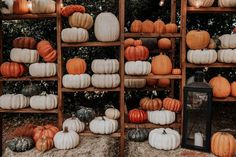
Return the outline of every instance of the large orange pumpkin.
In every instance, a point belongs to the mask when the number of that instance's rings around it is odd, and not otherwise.
[[[166,38],[161,38],[163,39],[158,40],[158,45],[159,49],[171,49],[172,44],[170,39]]]
[[[125,40],[124,43],[124,47],[126,48],[130,46],[138,46],[142,45],[142,41],[140,40],[134,40],[133,38],[129,38]]]
[[[13,41],[13,47],[16,48],[24,48],[31,49],[35,49],[36,45],[36,43],[37,43],[35,39],[31,37],[17,37],[19,38],[15,38]]]
[[[44,60],[44,61],[48,62],[52,62],[56,61],[57,57],[57,53],[56,50],[54,50],[49,41],[44,40],[40,41],[37,45],[37,49],[39,54]]]
[[[81,74],[85,73],[86,69],[86,65],[87,67],[85,60],[80,58],[74,57],[76,58],[70,59],[68,60],[66,64],[66,69],[69,75],[70,74],[75,74],[73,75],[77,74]]]
[[[13,77],[19,77],[23,75],[27,70],[27,69],[23,64],[12,62],[4,62],[1,66],[1,73],[3,77],[8,77],[6,78]]]
[[[149,50],[144,46],[130,46],[126,48],[125,51],[125,56],[126,60],[131,61],[144,60],[148,59],[149,55]]]
[[[152,71],[153,74],[156,75],[160,75],[171,74],[172,68],[172,63],[169,57],[165,55],[164,56],[161,52],[161,54],[155,57],[153,57],[151,65]]]
[[[236,97],[236,82],[232,82],[231,85],[231,96]]]
[[[142,31],[140,32],[145,33],[153,33],[154,31],[154,23],[153,22],[149,20],[144,20],[146,21],[142,22]]]
[[[203,49],[207,47],[210,41],[210,34],[206,31],[205,31],[192,30],[188,32],[186,36],[186,40],[187,46],[191,49]]]
[[[217,132],[212,136],[211,141],[211,150],[216,156],[223,157],[233,157],[235,155],[236,147],[236,142],[234,136],[231,135],[231,134],[224,132]]]
[[[158,79],[158,83],[157,83],[159,87],[165,88],[170,86],[171,81],[169,80],[171,79],[165,78],[161,79]]]
[[[66,17],[67,17],[71,16],[74,12],[78,12],[85,13],[86,10],[84,6],[80,5],[69,5],[64,7],[63,7],[61,11],[61,14]]]
[[[229,81],[225,78],[220,75],[217,76],[212,78],[209,82],[209,83],[213,89],[213,96],[219,98],[224,98],[229,96],[231,91],[231,87]]]
[[[30,11],[28,6],[29,2],[26,0],[14,0],[13,5],[13,13],[16,14],[26,14]]]
[[[55,135],[59,130],[58,128],[50,124],[42,126],[38,126],[34,129],[34,133],[33,138],[36,143],[40,138],[45,137],[50,138],[54,139],[53,138]]]
[[[142,30],[142,21],[138,20],[134,20],[131,25],[130,31],[133,33],[140,33]]]
[[[35,146],[38,151],[44,152],[53,148],[53,139],[48,137],[42,136],[44,137],[39,138],[37,141]]]
[[[157,98],[152,99],[147,97],[143,98],[140,100],[139,106],[140,105],[142,109],[147,110],[153,110],[151,111],[156,110],[160,110],[162,107],[162,103],[161,99]]]
[[[182,105],[180,101],[176,99],[169,98],[165,98],[163,101],[163,107],[167,110],[169,110],[173,112],[177,112],[181,111],[182,107]]]
[[[165,25],[166,29],[166,33],[177,33],[178,31],[177,32],[178,28],[177,25],[174,23],[170,23]]]
[[[147,120],[147,115],[146,111],[138,109],[133,109],[131,110],[130,110],[128,114],[129,118],[129,121],[133,123],[145,123]]]
[[[157,85],[158,81],[157,79],[147,78],[146,81],[147,85],[152,86],[153,86]],[[152,76],[154,75],[151,73],[147,75]]]
[[[154,32],[157,33],[162,34],[166,33],[166,28],[165,23],[161,20],[160,19],[154,22]]]

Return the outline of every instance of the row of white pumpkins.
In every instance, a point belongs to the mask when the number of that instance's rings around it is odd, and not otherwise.
[[[204,7],[211,7],[214,3],[215,0],[188,0],[189,5],[197,8]],[[218,6],[221,7],[236,7],[236,1],[232,0],[218,0]]]

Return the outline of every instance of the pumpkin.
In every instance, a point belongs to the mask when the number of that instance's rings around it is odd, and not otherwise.
[[[7,145],[9,149],[15,152],[24,152],[29,150],[33,148],[34,146],[34,142],[31,138],[27,137],[17,137],[13,139],[8,142]]]
[[[162,52],[160,55],[153,57],[151,65],[151,70],[154,75],[161,75],[170,74],[172,70],[172,63],[170,59],[167,55],[163,55]]]
[[[31,83],[29,85],[25,85],[21,91],[21,92],[24,96],[29,97],[36,95],[39,95],[41,92],[41,90],[39,86]]]
[[[145,123],[147,120],[147,115],[146,111],[138,109],[133,109],[131,110],[130,110],[128,114],[129,118],[129,121],[132,123]]]
[[[57,65],[54,63],[33,63],[35,64],[31,64],[29,67],[29,72],[31,76],[36,77],[51,77],[56,75],[57,73]]]
[[[158,19],[158,20],[154,22],[154,32],[159,34],[163,34],[166,33],[166,26],[164,22],[162,20]]]
[[[213,96],[219,98],[224,98],[229,96],[231,91],[231,87],[229,81],[225,78],[220,75],[217,76],[212,78],[209,82],[209,83],[213,89]]]
[[[146,79],[147,85],[152,86],[153,86],[157,85],[158,81],[157,79],[148,78]],[[151,72],[148,76],[154,76]]]
[[[221,36],[220,35],[219,39],[221,43],[221,46],[219,47],[226,49],[232,48],[230,49],[236,48],[236,34],[225,34]]]
[[[166,150],[172,150],[177,148],[180,144],[181,138],[179,133],[175,130],[168,128],[158,128],[153,130],[149,133],[149,137],[148,141],[151,146],[157,149]]]
[[[22,76],[26,71],[26,67],[22,64],[13,62],[6,62],[2,63],[2,64],[0,68],[2,76],[7,78],[12,77],[16,77],[14,78]]]
[[[147,129],[143,129],[138,128],[130,130],[128,132],[128,138],[130,141],[139,142],[143,142],[147,140],[148,139],[149,131]]]
[[[76,147],[79,143],[79,136],[76,132],[72,130],[68,130],[68,129],[66,126],[63,131],[57,132],[53,139],[55,147],[58,149],[63,149],[63,150],[67,149],[71,149]]]
[[[94,110],[91,108],[81,107],[81,109],[77,110],[76,114],[80,121],[87,123],[94,119],[96,115]]]
[[[80,132],[84,131],[85,127],[85,123],[80,121],[77,117],[75,117],[74,113],[71,118],[66,119],[63,123],[63,128],[67,127],[69,129],[67,130],[72,130],[76,132]]]
[[[132,38],[127,38],[129,39],[125,39],[124,44],[125,49],[126,48],[130,46],[138,46],[142,45],[142,41],[140,40],[135,40]]]
[[[21,94],[5,94],[1,96],[0,97],[0,107],[3,109],[18,109],[25,108],[29,106],[29,98],[28,98]]]
[[[44,94],[43,92],[43,94],[35,96],[32,96],[30,99],[30,104],[31,108],[41,110],[49,110],[57,108],[58,103],[57,100],[57,95],[49,94]]]
[[[138,33],[142,32],[142,21],[138,20],[134,20],[132,23],[130,28],[130,32],[134,33]]]
[[[69,17],[68,22],[69,20],[69,25],[72,27],[83,28],[87,30],[91,28],[93,25],[93,17],[87,13],[84,13],[76,12],[74,13],[70,16]]]
[[[164,109],[174,112],[178,112],[181,111],[182,108],[182,104],[179,100],[170,98],[165,98],[163,101],[163,105]]]
[[[214,1],[215,0],[188,0],[188,2],[190,6],[198,8],[203,7],[211,7],[213,5]]]
[[[145,97],[141,99],[139,103],[139,105],[140,105],[142,109],[147,110],[160,110],[162,107],[162,100],[158,98],[154,98],[154,99],[146,97]]]
[[[33,137],[33,133],[34,127],[32,124],[25,124],[25,125],[18,127],[12,132],[11,133],[9,140],[10,139],[18,137],[27,137],[31,138]]]
[[[106,117],[110,119],[115,119],[115,120],[120,118],[120,111],[117,109],[113,107],[111,108],[106,109],[105,114]]]
[[[153,22],[149,20],[144,20],[146,21],[142,22],[142,31],[140,32],[145,33],[153,33],[154,31],[154,23]]]
[[[39,54],[44,60],[44,61],[48,62],[52,62],[56,61],[57,57],[57,55],[56,50],[54,50],[49,41],[44,40],[40,41],[37,45],[37,49]]]
[[[14,0],[13,7],[13,13],[16,14],[27,14],[29,11],[28,5],[28,1],[26,0]]]
[[[211,139],[211,149],[212,153],[216,155],[216,156],[223,157],[231,157],[235,156],[236,144],[234,136],[226,132],[217,132],[215,133],[214,133]]]
[[[143,61],[128,61],[130,62],[126,62],[125,65],[125,73],[129,75],[148,75],[151,71],[151,64],[149,62]]]
[[[86,10],[84,6],[80,5],[70,5],[63,7],[61,11],[62,16],[68,17],[72,15],[72,14],[76,12],[85,13]]]
[[[119,74],[93,74],[91,80],[92,85],[97,88],[115,88],[119,86],[120,84],[120,78]]]
[[[33,138],[36,143],[40,138],[45,137],[50,138],[54,139],[53,138],[55,135],[59,130],[58,128],[50,124],[49,124],[42,126],[38,126],[35,128],[34,129],[34,133]]]
[[[146,83],[146,79],[125,79],[124,82],[124,86],[127,88],[141,88],[145,87]]]
[[[94,73],[99,74],[110,74],[117,73],[119,70],[119,61],[116,59],[96,59],[92,61],[91,68]]]
[[[145,60],[147,60],[149,56],[149,52],[148,48],[147,48],[144,46],[130,46],[126,48],[124,54],[125,52],[124,56],[125,54],[125,59],[129,61]]]
[[[193,50],[199,49],[203,49],[207,47],[210,41],[210,35],[207,31],[197,30],[192,30],[188,32],[186,36],[186,40],[187,46],[191,49],[195,49]]]
[[[81,89],[89,87],[91,82],[91,78],[90,75],[86,74],[75,75],[69,74],[67,74],[63,76],[62,81],[63,86],[67,88]]]
[[[231,96],[236,97],[236,82],[235,81],[231,83]]]
[[[210,49],[215,49],[219,47],[220,47],[221,43],[221,41],[216,37],[212,37],[214,38],[211,38],[207,48]]]
[[[188,62],[195,64],[211,64],[216,62],[217,58],[217,52],[214,50],[209,50],[203,49],[205,50],[189,50],[187,53],[187,58]]]
[[[173,123],[175,120],[175,113],[167,110],[159,110],[161,111],[155,110],[157,111],[147,111],[148,119],[149,122],[156,124],[165,125]]]
[[[30,12],[35,13],[55,13],[56,9],[56,5],[55,1],[51,0],[32,0],[32,11]]]
[[[157,38],[140,38],[141,42],[142,40],[142,45],[145,46],[150,50],[156,50],[158,48],[157,45]]]
[[[36,142],[36,146],[35,146],[38,151],[44,152],[53,148],[54,144],[53,146],[53,139],[51,138],[45,137],[43,137],[37,140],[39,141]]]
[[[62,41],[67,43],[71,43],[80,42],[78,43],[82,42],[85,42],[89,40],[89,34],[87,30],[82,28],[77,28],[73,27],[75,28],[66,28],[62,30],[61,35]]]
[[[106,13],[101,13],[97,16],[95,21],[94,28],[95,36],[98,41],[106,42],[115,41],[119,39],[120,33],[120,25],[118,20],[116,16],[113,14],[109,12],[104,12]]]
[[[81,74],[85,73],[87,67],[86,67],[87,65],[84,59],[83,59],[76,57],[72,59],[69,59],[66,64],[66,69],[69,74],[74,74],[72,75]]]
[[[19,38],[15,38],[13,41],[13,47],[16,48],[20,48],[35,49],[36,47],[36,43],[37,43],[35,39],[31,37],[17,37]]]
[[[174,23],[169,23],[165,25],[166,31],[166,33],[177,33],[178,32],[178,28],[176,24]]]
[[[158,45],[159,49],[171,49],[172,44],[170,39],[166,38],[161,38],[163,39],[158,40]]]
[[[217,54],[218,54],[218,61],[224,63],[234,63],[235,65],[236,61],[236,49],[223,49],[219,50]]]
[[[218,0],[218,6],[221,7],[236,7],[236,2],[231,0]]]
[[[175,69],[172,69],[172,74],[175,75],[181,75],[181,69],[177,68],[173,68]]]
[[[90,131],[96,134],[110,134],[116,132],[118,129],[118,121],[113,119],[111,119],[104,117],[96,117],[96,118],[92,120],[89,124],[89,127]]]
[[[166,78],[162,78],[164,79],[158,79],[158,83],[157,83],[159,87],[160,87],[164,88],[169,87],[170,83],[171,83],[170,79]]]
[[[15,62],[22,63],[33,63],[38,62],[39,58],[39,56],[37,50],[24,49],[18,48],[13,48],[10,53],[10,59]]]
[[[5,6],[3,6],[0,10],[2,14],[13,14],[13,6],[14,0],[2,0],[3,4],[5,4]]]

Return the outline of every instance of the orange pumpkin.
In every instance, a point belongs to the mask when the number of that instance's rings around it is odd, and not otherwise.
[[[53,138],[55,135],[59,130],[58,128],[50,124],[42,126],[38,126],[34,129],[34,133],[33,138],[36,143],[40,138],[45,137],[50,138],[54,139]]]
[[[181,111],[182,107],[182,105],[180,101],[176,99],[169,98],[165,98],[163,101],[163,107],[167,110],[169,110],[173,112],[177,112]]]
[[[73,75],[77,74],[81,74],[85,73],[86,69],[86,65],[87,67],[85,60],[80,58],[74,57],[76,58],[70,59],[68,60],[66,64],[66,69],[69,75],[70,74],[75,74]]]
[[[85,13],[86,10],[84,6],[80,5],[70,5],[63,7],[61,11],[61,14],[66,17],[69,17],[70,16],[75,12]]]
[[[147,110],[152,110],[150,111],[156,110],[160,110],[162,107],[162,103],[161,99],[157,98],[152,99],[147,97],[143,98],[140,100],[139,106],[140,105],[142,109]]]
[[[143,110],[137,109],[133,109],[129,111],[128,116],[129,117],[129,121],[133,123],[145,123],[147,120],[147,112]]]
[[[157,85],[158,81],[157,79],[147,78],[146,81],[147,85],[152,86]],[[152,76],[154,75],[151,73],[147,75]]]
[[[233,32],[234,33],[236,33],[236,27],[234,27]]]
[[[232,82],[231,85],[231,96],[236,97],[236,82]]]
[[[161,54],[155,57],[153,57],[151,65],[151,70],[154,75],[161,75],[170,74],[172,71],[172,63],[169,57],[165,55],[164,56],[161,52]]]
[[[44,137],[39,138],[36,143],[36,149],[39,151],[44,152],[53,148],[54,144],[53,146],[53,139],[48,137],[42,136]]]
[[[181,69],[177,68],[173,68],[175,69],[172,69],[172,74],[175,75],[181,75]]]
[[[29,11],[28,3],[30,3],[26,0],[14,0],[13,5],[13,13],[16,14],[25,14],[29,13],[30,9]]]
[[[125,56],[126,60],[130,61],[145,60],[149,57],[149,50],[144,46],[130,46],[126,48],[125,51]]]
[[[56,50],[54,50],[49,41],[44,40],[40,41],[37,45],[37,49],[39,54],[44,60],[44,61],[48,62],[52,62],[56,61],[57,57],[57,55]]]
[[[27,69],[23,64],[12,62],[4,62],[1,66],[1,73],[3,77],[8,77],[6,78],[13,77],[19,77],[23,75],[27,70]]]
[[[176,24],[174,23],[170,23],[165,25],[166,29],[166,33],[177,33],[178,32],[178,28]]]
[[[236,142],[234,136],[231,135],[231,134],[224,132],[218,132],[214,133],[211,139],[211,150],[216,156],[223,157],[233,157],[235,155],[236,147]]]
[[[166,26],[164,22],[162,20],[158,19],[158,20],[154,22],[154,32],[157,33],[162,34],[166,33]]]
[[[142,45],[142,41],[140,40],[134,40],[133,38],[129,38],[125,40],[124,43],[124,47],[126,48],[130,46],[138,46]]]
[[[131,25],[130,31],[133,33],[140,33],[142,30],[142,21],[138,20],[134,20]]]
[[[209,82],[209,83],[213,89],[213,96],[219,98],[224,98],[229,96],[231,91],[231,87],[229,81],[225,78],[220,75],[217,76],[212,78]]]
[[[171,81],[169,80],[171,79],[164,78],[162,79],[158,79],[158,83],[157,83],[159,87],[165,88],[170,86]]]
[[[154,31],[154,23],[153,22],[149,20],[145,20],[142,24],[142,31],[140,32],[145,33],[153,33]]]
[[[31,49],[35,49],[36,45],[36,43],[37,43],[35,39],[31,37],[19,37],[13,40],[13,47],[16,48],[24,48]]]
[[[188,32],[186,36],[186,40],[187,46],[191,49],[195,49],[193,50],[199,49],[203,49],[207,47],[210,41],[210,34],[206,31],[204,31],[192,30]]]
[[[172,44],[170,39],[166,38],[161,38],[163,39],[158,40],[158,45],[159,49],[171,49]]]

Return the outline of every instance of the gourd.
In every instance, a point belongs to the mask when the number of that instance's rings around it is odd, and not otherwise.
[[[149,62],[141,61],[128,61],[130,62],[126,62],[125,65],[125,73],[128,75],[148,75],[151,71],[151,64]]]
[[[0,68],[2,76],[7,78],[11,77],[15,77],[14,78],[22,76],[26,71],[26,67],[22,64],[13,62],[6,62],[2,63],[2,64]]]
[[[18,48],[13,48],[10,53],[10,59],[15,62],[22,63],[33,63],[38,62],[39,58],[39,56],[37,50],[24,49]]]
[[[31,76],[38,77],[51,77],[56,75],[57,73],[57,65],[54,63],[33,63],[35,64],[31,64],[29,67],[29,72]]]
[[[72,27],[83,28],[87,30],[91,28],[93,25],[93,17],[87,13],[84,13],[76,12],[74,13],[70,16],[69,17],[68,22],[69,20],[69,25]]]
[[[198,8],[203,7],[211,7],[213,5],[214,1],[215,0],[188,0],[188,2],[190,6]]]
[[[85,123],[80,121],[77,117],[74,116],[76,115],[71,115],[73,116],[67,119],[63,122],[63,128],[67,127],[69,129],[67,130],[72,130],[76,132],[80,132],[84,131],[85,127]]]
[[[129,61],[145,60],[147,60],[149,56],[149,51],[147,47],[143,46],[139,45],[141,46],[130,46],[126,48],[124,54],[125,52],[124,56],[125,54],[125,59]]]
[[[138,128],[130,130],[128,132],[128,138],[130,141],[139,142],[143,142],[147,140],[148,138],[149,133],[147,129],[143,129]]]
[[[72,27],[74,28],[66,28],[62,30],[61,35],[62,41],[67,43],[71,43],[80,42],[78,43],[82,42],[85,42],[89,40],[89,34],[87,30],[82,28],[78,28]]]
[[[91,82],[94,87],[99,88],[115,88],[119,86],[120,84],[120,78],[119,74],[93,74],[92,77]]]
[[[32,0],[32,13],[54,13],[56,10],[56,6],[55,1],[51,0]]]
[[[224,63],[236,63],[236,49],[223,49],[219,50],[217,54],[218,54],[218,61]]]
[[[13,41],[13,47],[16,48],[20,48],[35,49],[36,47],[36,45],[37,43],[35,39],[31,37],[17,37],[19,38],[15,38]]]
[[[101,13],[97,16],[95,21],[94,28],[95,36],[98,41],[106,42],[115,41],[119,38],[120,34],[120,27],[119,22],[115,15],[109,12],[104,12],[106,13]]]
[[[13,14],[13,6],[14,0],[2,0],[2,2],[7,6],[2,7],[0,10],[2,14]]]
[[[172,75],[181,75],[181,69],[179,68],[176,68],[172,69]]]
[[[0,107],[3,109],[20,109],[25,108],[29,106],[29,98],[28,98],[21,94],[5,94],[1,96],[0,97]]]
[[[146,111],[138,109],[133,109],[131,110],[130,110],[128,114],[129,120],[130,122],[135,123],[145,123],[147,120],[147,115]]]
[[[127,88],[142,88],[146,86],[146,79],[125,79],[124,82],[124,86]]]
[[[157,111],[147,111],[148,119],[149,122],[156,124],[165,125],[173,123],[175,120],[175,113],[167,110],[159,110],[161,111],[155,110]]]
[[[166,33],[177,33],[178,32],[178,28],[176,24],[174,23],[169,23],[165,25],[166,29]]]
[[[140,33],[142,30],[142,21],[138,20],[134,20],[131,25],[130,30],[132,33]]]
[[[214,50],[209,50],[203,49],[205,50],[189,50],[187,53],[187,58],[188,62],[195,64],[211,64],[216,62],[217,58],[217,52]]]
[[[231,83],[231,96],[236,97],[236,82],[235,81]]]
[[[80,121],[87,123],[94,119],[96,115],[94,110],[91,108],[81,107],[81,109],[77,110],[76,114]]]
[[[54,144],[53,143],[53,139],[51,138],[45,137],[40,138],[36,143],[36,146],[35,146],[38,151],[43,152],[47,151],[53,148]]]
[[[174,112],[178,112],[182,110],[182,104],[179,100],[170,98],[165,98],[163,101],[163,105],[164,109]]]
[[[53,138],[55,135],[59,130],[58,128],[50,124],[49,124],[42,126],[38,126],[35,128],[34,129],[34,133],[33,138],[36,143],[40,138],[45,137],[53,139]]]
[[[130,46],[138,46],[142,45],[142,41],[140,40],[135,40],[132,38],[127,38],[126,40],[125,38],[124,45],[125,49],[126,48]]]
[[[72,15],[72,14],[76,12],[85,13],[86,10],[84,6],[80,5],[68,5],[64,7],[63,7],[61,11],[62,16],[68,17]]]
[[[48,62],[52,62],[56,61],[57,57],[57,54],[56,49],[55,51],[49,41],[43,40],[41,41],[37,44],[37,49],[39,54],[44,60],[44,61]]]
[[[231,49],[236,48],[236,34],[225,34],[221,36],[220,35],[219,39],[221,43],[221,46],[220,47],[225,49],[229,49],[230,48]]]
[[[29,11],[28,2],[27,0],[14,0],[13,7],[13,13],[16,14],[25,14],[29,13],[30,9]]]
[[[161,53],[160,55],[153,57],[151,65],[151,70],[154,75],[163,75],[170,74],[172,70],[172,63],[169,57],[165,55],[164,55]]]
[[[34,146],[34,142],[31,138],[27,137],[17,137],[13,139],[8,142],[7,145],[9,148],[11,150],[15,152],[24,152],[29,150],[33,148]]]
[[[147,21],[146,19],[143,23],[142,21],[142,33],[153,33],[154,31],[154,23],[151,21],[147,19]]]
[[[53,139],[55,147],[58,149],[63,149],[63,150],[67,149],[71,149],[76,147],[79,143],[80,139],[79,141],[79,136],[76,132],[72,130],[68,130],[68,129],[66,126],[63,131],[57,132]]]
[[[41,90],[39,86],[31,83],[29,85],[25,85],[22,89],[21,92],[24,96],[29,97],[36,95],[39,95],[41,92]]]
[[[170,80],[171,79],[165,78],[161,79],[158,79],[158,83],[157,83],[159,87],[160,87],[164,88],[169,87],[170,83],[171,83]]]
[[[160,110],[162,107],[162,100],[158,98],[154,98],[154,99],[146,97],[145,97],[141,99],[139,103],[139,105],[140,105],[142,109],[147,110]]]
[[[99,74],[110,74],[117,73],[119,70],[119,61],[116,59],[96,59],[92,61],[91,68],[94,73]]]
[[[110,119],[114,119],[115,120],[120,118],[120,111],[117,109],[113,107],[111,108],[106,109],[105,114],[106,117]]]
[[[221,7],[236,7],[236,2],[231,0],[218,0],[218,6]]]
[[[191,49],[195,50],[199,49],[203,49],[207,47],[210,41],[210,35],[207,31],[197,30],[192,30],[188,32],[186,36],[186,40],[187,46]]]
[[[148,141],[151,146],[157,149],[166,150],[172,150],[177,148],[180,144],[180,139],[181,141],[180,134],[178,132],[169,128],[159,128],[152,130],[149,134],[149,139]]]
[[[58,105],[57,99],[57,95],[51,94],[44,94],[43,92],[43,94],[35,96],[32,96],[30,99],[30,104],[31,108],[41,110],[49,110],[57,108],[57,103]]]
[[[90,75],[86,74],[75,75],[69,74],[67,74],[63,76],[62,81],[63,86],[67,88],[81,89],[89,87],[91,82],[91,78]]]
[[[96,117],[96,118],[92,120],[89,124],[89,127],[90,131],[96,134],[110,134],[116,132],[118,129],[118,121],[113,119],[111,119],[104,117]]]
[[[170,39],[166,38],[161,38],[163,39],[158,40],[158,45],[159,49],[171,49],[172,44]]]
[[[209,83],[211,86],[213,90],[213,96],[217,98],[224,98],[229,96],[231,91],[231,87],[229,81],[225,78],[220,75],[217,76],[212,78],[209,82]]]
[[[83,59],[76,57],[72,59],[69,59],[66,64],[66,69],[69,74],[74,74],[72,75],[81,74],[85,73],[87,67],[86,67],[87,65],[84,59]]]
[[[164,22],[162,20],[158,19],[158,20],[154,22],[154,32],[159,34],[163,34],[166,33],[166,26]]]

